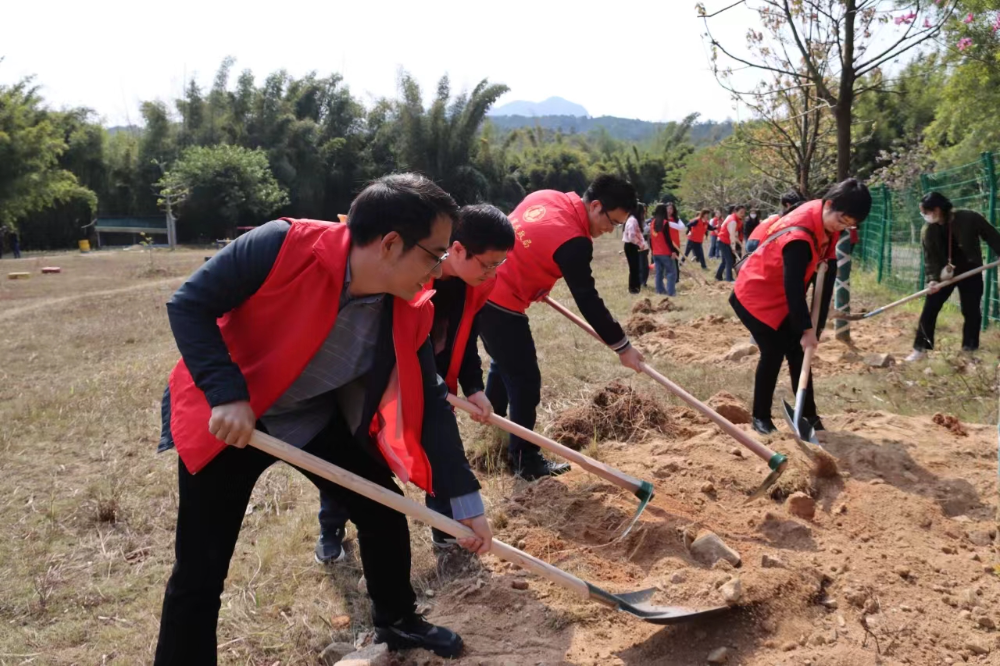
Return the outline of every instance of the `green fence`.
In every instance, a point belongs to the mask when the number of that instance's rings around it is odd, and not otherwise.
[[[925,284],[921,235],[924,222],[920,214],[919,203],[923,195],[932,191],[938,191],[950,199],[957,208],[964,208],[980,212],[992,225],[997,226],[998,184],[993,153],[984,153],[978,161],[938,172],[920,175],[919,184],[910,188],[893,190],[883,185],[872,189],[873,204],[870,216],[863,225],[859,244],[855,249],[855,259],[862,270],[877,271],[877,281],[900,291],[911,292],[924,288]],[[1000,292],[997,285],[997,269],[991,269],[987,274],[983,299],[984,329],[991,320],[1000,321]],[[984,246],[984,254],[990,262],[996,259],[994,253]]]

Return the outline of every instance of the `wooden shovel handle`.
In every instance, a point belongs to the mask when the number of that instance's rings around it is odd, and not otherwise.
[[[654,370],[644,363],[639,367],[642,371],[690,406],[708,418],[734,439],[764,460],[769,463],[776,453],[747,435],[713,409],[696,398],[658,372]],[[560,304],[547,296],[543,298],[548,304],[568,318],[578,326],[600,341],[598,334],[584,321]]]
[[[634,493],[638,492],[642,485],[641,481],[579,452],[569,448],[494,413],[489,418],[489,423],[532,443],[578,465],[590,472],[620,487],[627,489]],[[480,415],[480,410],[471,403],[456,396],[450,394],[448,400],[450,404],[471,414]]]
[[[809,380],[812,360],[816,352],[816,348],[810,347],[804,351],[804,356],[797,386],[799,391],[803,391],[807,388]]]
[[[415,518],[457,538],[473,537],[475,533],[471,529],[402,495],[394,492],[280,440],[256,430],[250,440],[250,445],[300,469],[310,472],[408,516]],[[590,598],[589,588],[586,582],[562,570],[504,543],[494,539],[489,552],[502,559],[512,562],[529,571],[574,592],[583,598]]]

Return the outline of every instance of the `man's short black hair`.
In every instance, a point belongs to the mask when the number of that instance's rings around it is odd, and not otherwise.
[[[871,209],[872,199],[868,188],[857,179],[851,178],[834,185],[822,199],[832,203],[831,209],[836,212],[840,212],[855,219],[859,225],[866,219]]]
[[[366,246],[393,231],[397,232],[403,240],[404,249],[409,249],[421,240],[430,236],[433,222],[443,215],[450,218],[453,224],[458,220],[458,207],[453,198],[430,179],[416,173],[404,173],[384,176],[367,185],[351,204],[347,222],[353,243],[358,246]]]
[[[935,191],[929,193],[923,197],[920,204],[922,209],[926,211],[936,209],[940,209],[943,215],[948,216],[953,208],[953,203],[941,193]]]
[[[746,210],[746,205],[742,204],[736,204],[738,205],[734,205],[731,211],[731,214],[735,213],[741,210]]]
[[[782,206],[792,206],[803,201],[803,198],[797,191],[791,190],[781,195],[780,202]]]
[[[638,202],[636,191],[633,185],[623,178],[608,174],[601,174],[590,185],[582,198],[586,202],[600,201],[605,212],[620,209],[626,211],[632,211],[637,206]]]
[[[515,235],[513,227],[507,216],[497,207],[487,204],[463,206],[458,213],[458,222],[453,226],[451,241],[461,243],[472,257],[491,250],[510,251],[515,244]]]

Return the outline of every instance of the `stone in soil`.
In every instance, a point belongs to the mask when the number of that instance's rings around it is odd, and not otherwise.
[[[865,362],[868,366],[878,368],[888,368],[895,364],[895,358],[890,354],[872,354],[865,358]]]
[[[385,643],[378,643],[344,656],[340,661],[336,662],[335,666],[389,666],[390,662],[390,658],[388,647]]]
[[[784,568],[784,563],[779,559],[766,554],[765,553],[762,557],[761,567],[766,568]]]
[[[690,544],[689,549],[693,557],[700,562],[710,566],[723,559],[734,566],[740,566],[741,560],[739,553],[732,549],[715,534],[709,531],[704,531]]]
[[[722,595],[727,604],[733,605],[738,603],[742,597],[743,593],[742,584],[740,578],[736,577],[723,585],[720,589]]]
[[[794,516],[808,520],[812,520],[815,515],[815,500],[804,493],[800,491],[792,494],[788,499],[788,504],[789,512]]]
[[[739,361],[744,358],[755,355],[759,353],[759,349],[755,346],[748,343],[735,344],[724,357],[725,360],[735,362]]]
[[[726,664],[732,651],[726,647],[721,647],[710,652],[707,658],[708,663],[713,664]]]

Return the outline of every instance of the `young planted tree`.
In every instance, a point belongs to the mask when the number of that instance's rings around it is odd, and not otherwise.
[[[854,102],[859,95],[884,90],[883,67],[939,35],[955,8],[957,0],[917,0],[901,3],[894,0],[740,0],[716,11],[711,11],[701,2],[696,7],[705,24],[715,70],[731,76],[734,66],[771,77],[783,87],[805,89],[830,107],[836,123],[837,181],[850,176]],[[744,6],[757,14],[761,29],[748,29],[745,48],[721,42],[712,35],[712,19]],[[851,244],[846,233],[838,244],[839,269],[837,278],[836,307],[844,311],[848,310]],[[837,320],[838,338],[849,340],[849,322]],[[891,28],[894,32],[887,34],[883,27]]]

